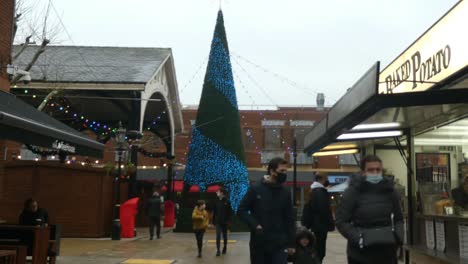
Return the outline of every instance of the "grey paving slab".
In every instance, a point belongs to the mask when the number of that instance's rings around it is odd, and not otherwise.
[[[196,258],[196,249],[195,238],[193,234],[170,233],[164,233],[162,239],[150,241],[146,235],[144,235],[146,230],[139,230],[140,237],[133,239],[114,241],[107,239],[91,240],[93,239],[63,239],[61,249],[62,254],[57,261],[58,264],[82,264],[92,263],[113,264],[122,263],[126,261],[134,259],[153,260],[174,260],[176,264],[193,263],[221,263],[230,264],[249,263],[249,233],[237,233],[231,234],[230,239],[237,241],[228,245],[228,254],[221,257],[215,257],[216,247],[214,243],[209,243],[208,240],[215,240],[215,234],[210,232],[205,235],[205,240],[202,259]],[[345,253],[346,249],[346,241],[337,233],[330,233],[327,245],[327,256],[323,264],[346,264],[346,259]]]

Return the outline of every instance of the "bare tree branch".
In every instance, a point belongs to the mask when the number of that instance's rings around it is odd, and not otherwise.
[[[50,92],[44,99],[40,105],[39,105],[37,109],[40,111],[44,110],[43,109],[46,105],[50,98],[58,94],[59,92],[59,90],[54,90]]]
[[[25,71],[29,71],[39,58],[42,53],[45,52],[46,48],[46,46],[51,42],[47,39],[44,39],[39,47],[33,57],[29,63],[24,69]],[[15,76],[11,83],[14,84],[15,84],[20,80],[23,75],[22,75],[19,74]]]
[[[15,61],[24,51],[30,44],[34,44],[35,43],[34,41],[30,41],[30,40],[32,37],[32,35],[28,35],[30,36],[27,36],[25,41],[22,45],[21,43],[21,48],[13,57],[13,61]]]

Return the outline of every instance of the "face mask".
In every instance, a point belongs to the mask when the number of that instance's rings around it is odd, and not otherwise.
[[[382,181],[383,179],[383,178],[382,174],[370,174],[366,176],[366,181],[372,183],[372,184],[376,184]]]
[[[277,183],[282,184],[286,181],[287,177],[287,174],[286,173],[278,172],[277,173],[277,178],[276,176]]]

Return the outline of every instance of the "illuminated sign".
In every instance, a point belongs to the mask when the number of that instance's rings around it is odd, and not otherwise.
[[[468,24],[468,1],[461,1],[431,28],[396,59],[386,68],[380,73],[379,82],[379,94],[395,93],[418,92],[427,90],[448,77],[468,66],[468,34],[464,33]]]
[[[56,140],[52,145],[52,148],[58,150],[65,151],[63,152],[75,153],[76,150],[75,147],[72,146],[65,143],[61,141]]]

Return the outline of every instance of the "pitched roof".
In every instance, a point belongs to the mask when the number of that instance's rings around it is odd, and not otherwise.
[[[42,54],[30,71],[32,80],[35,81],[70,82],[111,83],[145,83],[149,81],[153,75],[172,53],[171,48],[150,48],[116,47],[63,46],[47,46],[46,51]],[[24,68],[30,61],[39,47],[37,46],[29,46],[14,63],[21,68]],[[20,49],[16,45],[15,50]]]

